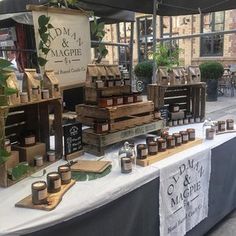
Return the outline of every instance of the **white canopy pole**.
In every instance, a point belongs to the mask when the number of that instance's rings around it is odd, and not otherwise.
[[[157,13],[156,15],[157,7],[157,0],[153,0],[153,20],[152,24],[153,28],[153,53],[157,52],[156,51],[157,38],[156,35],[156,21]],[[157,61],[153,60],[153,71],[152,84],[157,83],[156,72],[157,67],[156,62]]]

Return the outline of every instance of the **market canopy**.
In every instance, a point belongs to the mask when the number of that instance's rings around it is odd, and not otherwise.
[[[178,0],[159,0],[160,3],[157,12],[158,15],[169,16],[183,15],[203,13],[219,11],[234,9],[236,8],[236,0]],[[127,0],[123,1],[113,0],[79,0],[82,2],[92,4],[99,4],[104,6],[111,7],[119,9],[123,9],[132,11],[153,14],[153,0]]]

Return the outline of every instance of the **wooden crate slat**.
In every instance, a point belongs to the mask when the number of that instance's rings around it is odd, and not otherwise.
[[[186,89],[182,89],[184,90],[176,90],[172,91],[168,90],[165,92],[165,97],[181,96],[187,96],[188,90]]]
[[[164,98],[164,100],[165,104],[169,104],[182,103],[187,103],[187,98],[188,100],[187,96],[184,96],[180,97],[173,97],[169,98],[171,97],[167,98]]]

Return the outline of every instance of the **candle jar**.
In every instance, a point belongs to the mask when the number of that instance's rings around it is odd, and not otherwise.
[[[194,141],[195,139],[195,129],[189,128],[191,129],[187,129],[188,134],[189,138],[189,141]]]
[[[94,129],[97,134],[100,134],[105,133],[109,131],[109,125],[107,121],[99,121],[101,122],[96,122],[94,125]]]
[[[118,105],[122,105],[123,103],[123,97],[114,97],[113,100],[113,104],[114,106]]]
[[[173,122],[173,126],[177,126],[178,125],[178,121],[176,120],[171,121]]]
[[[148,154],[151,155],[156,155],[158,152],[158,143],[155,141],[151,141],[147,144],[148,146]]]
[[[172,120],[168,121],[168,126],[171,127],[173,126],[173,122],[171,121]]]
[[[124,85],[131,85],[131,80],[129,79],[124,79]]]
[[[169,132],[165,130],[161,132],[161,138],[166,139],[167,137],[168,135],[169,137]]]
[[[96,83],[96,88],[104,88],[104,86],[105,86],[103,81],[101,80],[97,80]]]
[[[100,98],[98,101],[98,106],[102,108],[108,107],[113,105],[113,98],[109,98],[105,97],[107,98]]]
[[[175,146],[180,146],[182,143],[182,138],[181,134],[178,133],[174,133],[173,136],[175,139]]]
[[[107,87],[113,87],[114,85],[114,80],[107,80]]]
[[[132,96],[134,96],[134,102],[142,102],[143,99],[141,94],[140,93],[136,93]]]
[[[158,150],[159,152],[163,152],[166,151],[167,145],[166,140],[162,138],[160,138],[157,140],[158,144]]]
[[[182,137],[182,143],[184,144],[188,142],[189,140],[188,132],[186,131],[180,131],[180,133]]]
[[[55,151],[48,151],[47,154],[47,160],[50,162],[52,162],[56,161],[56,156]]]
[[[36,143],[36,138],[34,134],[26,134],[23,138],[23,146],[30,147],[30,146],[34,146]]]
[[[132,95],[126,95],[123,97],[124,101],[123,99],[124,103],[125,104],[129,104],[134,102],[134,96]]]
[[[206,135],[205,133],[206,140],[213,140],[214,139],[215,129],[213,128],[206,128]]]
[[[133,149],[132,148],[134,148],[133,144],[132,147],[131,149],[129,142],[125,142],[123,146],[119,149],[118,156],[119,160],[118,158],[118,162],[120,165],[121,167],[122,162],[122,158],[131,158],[131,162],[133,160],[135,163],[135,154]]]
[[[227,127],[226,125],[227,130],[234,130],[234,120],[232,119],[227,119],[226,121]]]
[[[43,166],[43,156],[39,155],[36,155],[34,158],[34,166],[39,167]]]
[[[122,157],[121,160],[121,173],[131,173],[132,171],[132,161],[131,157]]]
[[[32,87],[32,95],[36,95],[36,96],[40,95],[40,92],[39,87]]]
[[[186,124],[184,125],[189,124],[189,119],[187,118],[186,117],[183,121],[183,123]]]
[[[183,125],[183,119],[179,119],[178,121],[178,125]]]
[[[171,104],[169,110],[170,108],[170,112],[179,112],[180,109],[179,104]]]
[[[47,204],[48,201],[47,200],[48,195],[47,190],[47,185],[45,181],[36,181],[38,182],[34,182],[31,186],[32,194],[32,203],[35,205]]]
[[[51,172],[47,174],[47,187],[48,185],[47,189],[49,193],[55,193],[60,191],[61,189],[61,178],[59,173],[57,172]]]
[[[201,121],[200,117],[196,117],[195,120],[196,123],[200,123]]]
[[[225,130],[225,121],[218,121],[218,131],[220,132],[224,132]]]
[[[115,86],[121,86],[122,84],[121,80],[120,79],[116,79],[118,80],[115,80]]]
[[[167,141],[167,148],[170,149],[174,148],[175,146],[175,138],[173,136],[169,135],[169,137],[168,135],[166,139]]]
[[[69,184],[71,181],[71,171],[70,167],[66,165],[61,165],[63,166],[59,166],[58,169],[58,173],[59,173],[61,177],[61,181],[62,185]]]
[[[5,139],[5,150],[9,153],[11,153],[11,144],[10,139]]]
[[[20,95],[20,101],[21,103],[25,103],[29,102],[28,95],[28,93],[26,92],[21,92]]]
[[[156,137],[154,136],[147,136],[146,139],[146,143],[148,146],[149,142],[155,142],[156,141]]]
[[[189,123],[192,124],[194,123],[194,118],[192,116],[189,120]]]
[[[42,99],[49,99],[50,98],[49,91],[48,89],[44,89],[43,91],[42,89]]]
[[[148,154],[148,152],[147,145],[145,144],[138,144],[137,147],[137,159],[146,159]]]

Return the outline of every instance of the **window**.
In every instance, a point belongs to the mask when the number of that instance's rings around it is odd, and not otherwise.
[[[217,34],[219,35],[206,36],[202,36],[201,39],[201,51],[200,55],[203,56],[223,56],[223,44],[224,38],[223,34]],[[224,24],[225,16],[224,12],[217,12],[213,13],[202,14],[201,25],[201,32],[204,33],[214,32],[219,31],[223,31],[224,29]]]
[[[149,58],[149,56],[152,50],[153,44],[153,33],[152,20],[152,16],[143,16],[145,17],[141,17],[137,18],[137,25],[138,51],[138,58],[139,62],[150,59]]]

